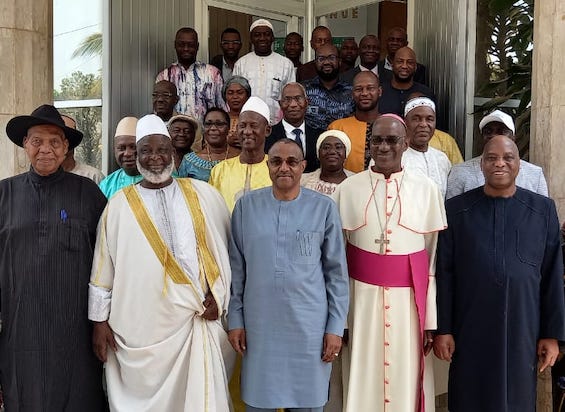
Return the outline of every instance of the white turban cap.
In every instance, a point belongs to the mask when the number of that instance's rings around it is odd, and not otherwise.
[[[165,124],[161,118],[154,114],[151,114],[144,116],[138,120],[136,128],[136,144],[143,138],[149,135],[163,135],[170,139],[170,135]]]
[[[430,98],[424,97],[416,97],[418,98],[411,99],[407,102],[405,108],[404,112],[404,116],[405,116],[412,110],[418,107],[427,107],[431,108],[434,112],[435,114],[436,110],[435,104]]]
[[[316,144],[316,153],[319,158],[319,150],[321,145],[326,138],[331,136],[337,138],[344,144],[346,152],[346,159],[351,151],[351,140],[345,132],[338,130],[327,130],[319,135]]]
[[[249,111],[257,113],[266,119],[267,123],[269,124],[270,115],[270,111],[268,105],[260,98],[256,96],[251,96],[245,103],[241,109],[239,114]]]

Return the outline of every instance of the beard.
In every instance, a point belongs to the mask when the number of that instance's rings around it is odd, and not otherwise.
[[[171,178],[172,173],[174,169],[174,158],[172,158],[170,164],[166,166],[162,172],[154,172],[150,170],[146,169],[140,164],[139,159],[136,159],[137,168],[140,174],[142,175],[144,179],[153,184],[161,184],[165,182]]]
[[[405,84],[412,82],[414,75],[415,74],[413,74],[406,78],[401,78],[395,74],[393,73],[394,78],[398,83]]]
[[[319,78],[325,81],[330,81],[335,79],[338,78],[339,74],[339,68],[335,68],[334,70],[328,73],[327,73],[320,71],[318,73]]]

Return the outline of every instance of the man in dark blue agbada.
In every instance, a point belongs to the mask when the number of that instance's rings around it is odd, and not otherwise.
[[[565,340],[565,316],[563,286],[563,266],[560,246],[558,218],[553,200],[516,186],[515,181],[520,165],[518,150],[514,142],[506,136],[495,136],[485,145],[481,165],[485,178],[485,185],[448,200],[446,204],[448,229],[439,235],[437,275],[438,303],[438,330],[434,342],[434,351],[439,358],[451,362],[449,374],[449,411],[454,412],[530,412],[536,409],[536,373],[554,364],[558,354],[558,340]]]

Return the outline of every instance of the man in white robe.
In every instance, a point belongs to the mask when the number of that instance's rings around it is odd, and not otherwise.
[[[241,57],[234,65],[233,74],[245,77],[249,82],[253,95],[259,97],[266,102],[270,110],[269,124],[273,125],[279,122],[282,118],[282,113],[278,101],[281,95],[282,87],[288,83],[295,81],[295,71],[293,63],[287,58],[277,53],[272,50],[272,45],[274,41],[273,26],[268,20],[262,19],[258,19],[251,24],[250,29],[250,40],[253,45],[253,51]]]
[[[451,168],[451,163],[446,154],[441,151],[430,146],[429,143],[435,132],[436,122],[435,104],[432,100],[426,97],[417,97],[407,101],[405,109],[404,116],[407,127],[407,134],[409,141],[409,146],[402,156],[402,166],[408,170],[415,170],[420,172],[427,176],[437,184],[440,189],[443,196],[445,197],[447,186],[447,180],[449,172]]]
[[[139,120],[136,131],[138,168],[144,180],[118,192],[110,201],[100,220],[89,292],[89,319],[95,322],[93,340],[95,353],[106,365],[106,376],[110,406],[112,411],[165,411],[169,412],[208,411],[224,412],[232,409],[227,386],[227,376],[235,355],[229,344],[221,320],[227,309],[231,276],[227,251],[229,231],[229,213],[221,196],[206,183],[190,179],[172,180],[173,150],[165,124],[155,115],[149,115]]]
[[[379,116],[373,124],[370,151],[375,164],[367,170],[350,177],[341,183],[333,194],[339,209],[346,238],[350,281],[349,342],[344,347],[344,412],[373,411],[434,411],[433,375],[425,355],[430,352],[432,340],[431,331],[436,328],[435,252],[438,232],[447,226],[441,193],[435,184],[426,176],[401,168],[401,157],[407,147],[406,126],[400,117],[391,114]]]

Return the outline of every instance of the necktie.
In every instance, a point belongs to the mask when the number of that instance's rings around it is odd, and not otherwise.
[[[300,137],[302,132],[302,130],[298,128],[297,128],[292,131],[292,132],[295,136],[295,140],[302,149],[303,147],[302,142]]]

